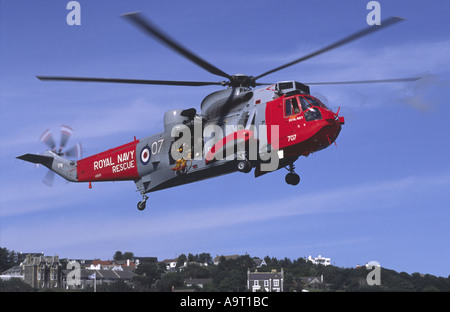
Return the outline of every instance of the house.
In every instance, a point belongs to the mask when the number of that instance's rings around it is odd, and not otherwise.
[[[14,254],[14,259],[12,260],[16,263],[21,263],[25,261],[27,257],[28,256],[35,257],[44,256],[44,254],[43,252],[39,253],[33,253],[19,252]]]
[[[323,278],[323,275],[314,277],[301,277],[300,279],[303,285],[307,288],[311,288],[316,289],[323,288],[321,287],[325,286]]]
[[[95,260],[81,259],[66,259],[68,258],[64,259],[67,262],[74,261],[79,263],[81,268],[86,268],[90,266]]]
[[[172,272],[176,271],[177,264],[178,258],[174,258],[176,259],[165,259],[160,262],[165,265],[166,271]]]
[[[318,265],[316,264],[320,264],[326,266],[327,266],[331,264],[331,258],[327,258],[323,257],[320,255],[318,257],[312,258],[310,254],[309,257],[305,260],[312,262],[312,263]]]
[[[140,263],[145,263],[143,262],[152,263],[158,263],[158,261],[157,257],[134,257],[133,262],[135,263],[135,267],[138,267]]]
[[[56,288],[61,287],[62,281],[62,266],[59,261],[59,256],[45,256],[41,255],[37,256],[33,256],[32,254],[28,254],[25,259],[20,265],[24,278],[24,282],[28,284],[34,288]]]
[[[128,259],[126,260],[96,260],[88,261],[89,265],[85,264],[84,268],[90,270],[117,270],[121,271],[126,270],[134,270],[136,266],[134,262]]]
[[[89,266],[85,266],[85,269],[90,270],[106,270],[111,269],[115,266],[113,262],[114,261],[106,260],[101,260],[97,259],[92,261],[91,261]]]
[[[79,269],[78,273],[79,280],[76,284],[74,283],[67,283],[67,279],[69,275],[74,270],[63,270],[62,286],[67,289],[86,289],[86,287],[93,287],[95,282],[97,286],[99,285],[106,284],[109,285],[116,282],[121,281],[125,282],[127,284],[132,285],[132,278],[138,275],[129,270],[114,270],[110,269],[106,270],[97,270]]]
[[[267,264],[264,259],[262,259],[255,257],[257,258],[253,258],[253,262],[255,263],[256,267],[257,268],[261,268],[263,266],[267,266]]]
[[[261,291],[272,292],[283,292],[284,278],[284,272],[282,268],[280,272],[273,270],[270,272],[257,272],[259,271],[251,272],[248,268],[247,275],[247,288],[253,292]]]
[[[24,280],[24,276],[22,270],[20,266],[15,266],[3,272],[2,273],[0,276],[0,280],[5,281],[7,281],[11,279],[12,278],[18,278],[22,280]]]

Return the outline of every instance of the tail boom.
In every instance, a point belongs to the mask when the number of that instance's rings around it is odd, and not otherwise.
[[[77,162],[70,160],[64,158],[52,151],[49,150],[42,155],[32,154],[26,154],[16,157],[19,159],[33,163],[37,164],[41,164],[62,177],[69,181],[74,182],[78,182],[77,173]]]
[[[136,180],[140,178],[136,162],[136,146],[139,142],[139,139],[131,142],[95,155],[82,159],[77,162],[77,170],[78,182],[110,181]]]
[[[132,180],[132,181],[140,179],[136,162],[136,147],[140,140],[136,140],[126,144],[86,158],[81,159],[77,161],[69,160],[50,150],[46,151],[43,155],[31,154],[26,154],[16,157],[19,159],[33,163],[43,165],[67,180],[73,182],[117,181]]]

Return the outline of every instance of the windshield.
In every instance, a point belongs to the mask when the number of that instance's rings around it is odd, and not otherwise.
[[[306,99],[314,106],[321,107],[329,110],[327,106],[326,106],[316,98],[315,98],[311,96],[305,96]]]
[[[311,106],[311,104],[307,101],[306,101],[304,97],[301,96],[299,97],[302,109],[303,112],[304,110],[304,112],[308,110]]]
[[[299,96],[300,104],[301,102],[302,111],[304,111],[305,120],[308,121],[318,120],[322,119],[322,116],[319,109],[315,108],[316,107],[325,107],[321,102],[310,96]]]

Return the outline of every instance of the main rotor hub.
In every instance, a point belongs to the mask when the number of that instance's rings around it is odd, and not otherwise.
[[[255,87],[256,85],[255,78],[252,76],[248,76],[244,74],[234,74],[236,75],[232,75],[230,81],[221,83],[224,84],[222,85],[233,87]]]

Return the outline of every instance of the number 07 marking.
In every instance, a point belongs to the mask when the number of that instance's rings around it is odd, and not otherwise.
[[[161,139],[152,143],[151,150],[152,154],[155,154],[160,153],[164,140],[165,139]]]

